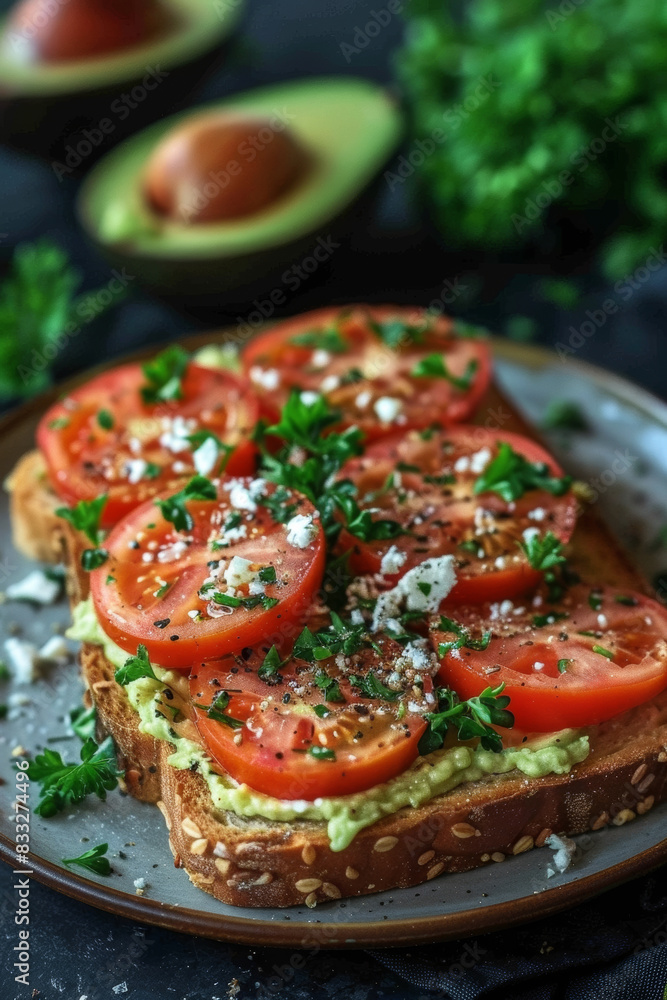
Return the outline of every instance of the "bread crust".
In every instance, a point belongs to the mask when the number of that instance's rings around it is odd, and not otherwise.
[[[99,646],[82,645],[81,663],[88,699],[96,703],[100,732],[114,736],[127,790],[138,799],[157,804],[165,819],[176,865],[184,868],[193,883],[227,904],[250,907],[314,906],[328,900],[419,884],[443,874],[493,864],[543,844],[551,832],[574,834],[627,823],[667,798],[667,692],[651,702],[590,730],[592,753],[569,774],[530,779],[516,772],[468,783],[417,808],[406,807],[360,832],[344,851],[332,852],[324,823],[305,821],[280,823],[215,811],[203,776],[191,770],[177,770],[167,762],[173,746],[139,731],[139,719]],[[12,515],[17,546],[28,554],[56,551],[68,567],[70,597],[75,602],[88,594],[87,576],[80,568],[81,539],[53,513],[53,495],[39,472],[39,456],[30,452],[12,474]],[[647,591],[646,585],[592,508],[583,511],[571,545],[571,563],[585,581]],[[503,428],[536,437],[534,432],[494,389],[480,410],[479,424],[489,412],[504,412]]]

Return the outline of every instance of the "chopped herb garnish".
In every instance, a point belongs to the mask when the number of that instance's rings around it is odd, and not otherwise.
[[[355,537],[365,542],[393,539],[407,533],[400,523],[394,520],[381,518],[374,520],[371,512],[360,508],[355,499],[351,496],[339,491],[334,497],[334,502],[344,515],[346,530]]]
[[[483,550],[479,542],[473,539],[468,539],[457,544],[459,548],[473,555],[477,556],[478,552]]]
[[[116,578],[112,575],[108,574],[105,581],[106,584],[109,585],[112,583],[116,582]]]
[[[543,571],[566,561],[562,553],[563,546],[559,539],[549,530],[544,536],[532,535],[527,541],[519,543],[533,569]]]
[[[94,549],[85,549],[81,555],[81,564],[84,570],[90,572],[102,566],[109,559],[109,554],[107,550],[103,548],[96,548]]]
[[[296,335],[290,338],[290,343],[296,346],[307,347],[315,349],[324,350],[330,353],[342,353],[347,349],[348,343],[336,327],[332,327],[322,330],[315,330]]]
[[[371,329],[382,341],[388,347],[394,350],[423,343],[425,335],[431,324],[427,321],[417,326],[412,325],[397,317],[391,319],[376,321],[368,319],[368,324]]]
[[[160,353],[153,360],[143,364],[142,369],[147,383],[140,389],[144,403],[154,403],[182,399],[182,380],[189,362],[189,355],[184,349],[177,345],[172,345]]]
[[[492,635],[491,631],[487,631],[478,639],[471,637],[468,629],[459,623],[445,616],[441,616],[439,626],[442,631],[450,632],[457,636],[456,640],[438,644],[438,655],[442,657],[446,655],[453,649],[459,649],[463,647],[478,651],[484,651],[488,646]]]
[[[335,679],[331,678],[323,671],[319,671],[314,678],[314,684],[323,691],[323,696],[327,702],[338,703],[344,703],[345,699],[342,694],[338,683]]]
[[[627,606],[637,606],[639,602],[636,598],[628,595],[616,595],[614,599],[616,603]]]
[[[532,624],[536,627],[541,627],[546,626],[567,618],[568,614],[564,612],[549,612],[545,614],[532,616]]]
[[[312,707],[316,715],[320,718],[325,718],[331,714],[331,712],[324,704],[319,704]]]
[[[614,653],[601,646],[596,644],[592,646],[592,651],[596,653],[605,657],[610,660],[613,660]]]
[[[328,748],[321,746],[311,746],[308,750],[308,754],[318,760],[323,760],[334,761],[337,759],[334,751]]]
[[[324,660],[339,654],[350,656],[367,644],[366,635],[367,627],[364,623],[354,624],[341,618],[337,613],[331,611],[331,623],[327,628],[313,634],[306,626],[297,638],[293,652],[295,657],[311,662]]]
[[[173,524],[177,531],[189,531],[195,525],[190,513],[187,509],[186,502],[194,500],[215,500],[217,496],[217,488],[211,480],[201,475],[195,475],[182,490],[166,499],[155,501],[165,519]]]
[[[276,646],[272,644],[264,659],[258,670],[258,677],[263,681],[270,682],[274,682],[280,679],[279,669],[288,661],[281,658]]]
[[[258,575],[259,581],[266,584],[269,583],[276,583],[277,579],[275,567],[271,565],[260,568]]]
[[[444,356],[438,353],[432,353],[419,361],[413,368],[410,374],[414,377],[435,378],[442,378],[461,391],[467,391],[471,386],[478,367],[478,362],[475,358],[469,361],[462,376],[456,376],[448,370]]]
[[[122,773],[118,768],[113,740],[109,737],[99,747],[92,738],[85,741],[80,752],[81,763],[66,764],[59,753],[47,748],[30,763],[27,772],[29,779],[40,784],[40,797],[34,811],[40,816],[49,817],[82,800],[89,794],[95,794],[101,799],[106,799],[106,792],[115,788]]]
[[[70,724],[75,734],[83,741],[90,739],[94,739],[96,727],[96,710],[93,704],[89,709],[82,705],[77,707],[70,712]]]
[[[244,726],[244,722],[226,714],[225,710],[228,706],[231,699],[229,695],[226,691],[222,690],[217,692],[209,706],[201,705],[195,706],[204,710],[209,718],[233,729],[239,729]]]
[[[475,482],[473,489],[474,493],[494,492],[507,502],[515,501],[523,496],[525,492],[533,489],[546,491],[558,497],[566,493],[570,487],[572,480],[569,476],[560,478],[552,476],[546,464],[529,462],[525,457],[517,452],[506,442],[498,441],[498,454],[487,466],[484,471]]]
[[[97,422],[102,429],[111,430],[114,426],[114,418],[110,411],[102,408],[97,415]]]
[[[158,477],[162,471],[160,465],[152,462],[148,462],[144,470],[143,477],[145,479],[154,479]],[[151,525],[147,525],[147,527],[151,528]]]
[[[340,385],[343,386],[354,384],[364,380],[365,376],[361,369],[357,367],[352,367],[340,377]]]
[[[55,510],[56,515],[66,520],[77,530],[86,535],[93,545],[97,546],[101,540],[100,520],[107,501],[107,494],[103,494],[92,501],[81,500],[73,508],[60,507]]]
[[[456,477],[452,474],[444,474],[440,475],[424,475],[423,478],[424,482],[433,485],[440,486],[451,485],[456,482]]]
[[[158,590],[154,592],[154,597],[159,599],[163,597],[169,589],[171,585],[169,582],[167,582],[160,586]]]
[[[588,602],[590,607],[595,611],[599,611],[602,606],[602,596],[599,592],[591,591],[588,598]]]
[[[143,677],[147,677],[157,681],[157,678],[152,668],[146,647],[142,644],[138,644],[137,655],[129,657],[121,667],[117,668],[114,675],[116,682],[124,686],[135,680]]]
[[[557,665],[558,672],[562,674],[562,673],[566,672],[568,667],[569,663],[574,662],[570,659],[563,658],[558,660]]]
[[[73,864],[84,868],[98,875],[107,876],[111,874],[112,869],[109,860],[104,856],[108,849],[108,843],[103,843],[85,852],[81,855],[75,858],[67,859],[62,859],[62,863],[69,866]]]
[[[364,676],[351,674],[349,679],[352,686],[358,689],[361,693],[362,697],[366,698],[379,699],[387,701],[395,701],[398,697],[399,693],[388,688],[377,676],[374,672],[371,671]]]
[[[214,592],[211,596],[213,601],[219,605],[234,608],[243,608],[246,610],[250,610],[261,605],[265,610],[269,610],[274,607],[279,603],[278,599],[269,597],[265,595],[256,595],[240,598],[219,592]]]
[[[420,755],[425,755],[442,747],[449,727],[455,729],[459,739],[464,741],[479,737],[482,749],[499,752],[503,749],[501,736],[492,727],[493,725],[511,729],[514,724],[514,715],[506,709],[510,702],[510,697],[503,695],[504,683],[495,688],[487,687],[480,695],[461,702],[457,694],[450,689],[444,688],[437,689],[438,705],[438,712],[426,714],[429,727],[420,739],[418,747]]]

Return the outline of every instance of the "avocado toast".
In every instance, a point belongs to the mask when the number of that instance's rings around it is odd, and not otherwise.
[[[192,710],[193,668],[188,686],[186,675],[174,669],[167,673],[154,666],[155,679],[144,676],[121,687],[113,676],[128,654],[106,641],[107,656],[100,650],[100,622],[81,605],[75,615],[74,636],[86,639],[82,657],[84,673],[103,728],[113,734],[125,771],[128,789],[140,798],[160,802],[168,824],[173,851],[194,882],[229,903],[260,906],[308,903],[417,883],[444,873],[495,862],[542,844],[553,833],[575,833],[633,819],[664,797],[666,701],[662,694],[599,723],[552,735],[509,736],[503,750],[480,749],[480,738],[447,740],[441,748],[417,757],[395,777],[347,796],[324,796],[322,800],[283,799],[241,787],[202,751],[201,734]],[[567,548],[569,570],[597,603],[608,599],[602,590],[626,598],[645,589],[590,509],[581,516]],[[483,426],[489,412],[512,410],[491,390],[476,411]],[[350,702],[362,708],[379,703],[358,687]],[[503,426],[503,434],[526,433],[525,425],[514,415]],[[286,693],[290,667],[283,667],[283,681],[266,687],[267,694]],[[390,693],[390,664],[375,664],[374,671]],[[88,591],[88,576],[80,570],[72,573],[79,596]],[[166,702],[181,712],[171,725],[157,706]],[[443,607],[452,620],[463,619],[464,609],[445,603]],[[75,535],[61,518],[60,536],[74,541]],[[334,715],[338,710],[325,691],[321,701]],[[313,763],[316,770],[337,765],[324,759]],[[327,674],[336,676],[336,666],[324,656]],[[459,583],[467,573],[461,559],[457,564]],[[397,534],[392,543],[399,550],[407,541]],[[80,559],[70,555],[67,562],[74,571]],[[234,693],[226,712],[233,718]],[[345,530],[355,526],[348,512]],[[308,618],[312,634],[321,634]]]

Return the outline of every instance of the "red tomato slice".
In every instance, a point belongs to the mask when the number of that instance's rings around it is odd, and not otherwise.
[[[108,500],[103,513],[103,527],[109,527],[144,501],[162,492],[175,491],[195,473],[193,454],[200,444],[188,442],[188,436],[207,430],[215,436],[207,446],[215,465],[205,473],[216,475],[225,453],[215,448],[215,437],[223,444],[234,447],[225,469],[234,476],[253,473],[255,450],[248,436],[258,417],[258,404],[244,381],[225,371],[211,369],[190,363],[182,380],[182,399],[151,404],[144,403],[140,391],[147,381],[140,364],[125,365],[99,375],[50,408],[39,423],[37,441],[45,457],[54,490],[69,506],[108,493]]]
[[[219,483],[217,500],[189,500],[186,505],[193,526],[180,532],[162,514],[153,501],[142,505],[115,527],[104,544],[110,556],[101,568],[91,573],[91,589],[95,608],[105,632],[131,654],[143,643],[154,663],[187,670],[196,662],[254,645],[269,634],[290,635],[311,604],[323,577],[325,542],[318,516],[310,502],[296,493],[287,498],[294,504],[294,519],[284,524],[275,521],[263,501],[272,496],[275,487],[260,480],[227,478]]]
[[[293,388],[323,393],[332,406],[343,413],[342,426],[358,425],[370,440],[402,429],[460,422],[471,416],[489,384],[491,372],[490,349],[485,341],[456,336],[454,323],[446,317],[431,317],[423,309],[381,306],[354,306],[321,309],[286,320],[254,339],[244,350],[244,365],[268,419],[275,420]],[[443,365],[456,378],[464,378],[467,388],[458,387],[444,377],[416,377],[413,369],[428,358]],[[379,323],[390,333],[384,341],[371,326]],[[396,343],[395,350],[386,343]]]
[[[381,573],[382,559],[394,545],[404,563],[384,578],[393,587],[400,576],[429,557],[455,554],[457,582],[446,603],[475,603],[512,597],[536,586],[542,574],[532,569],[519,543],[527,529],[538,529],[541,534],[551,531],[564,543],[568,541],[575,526],[576,501],[570,490],[560,498],[542,489],[530,489],[514,502],[508,502],[494,492],[473,493],[473,486],[485,466],[497,456],[499,442],[505,442],[530,462],[546,464],[550,475],[559,478],[564,474],[549,454],[534,442],[517,434],[461,425],[442,432],[428,432],[426,439],[416,431],[373,443],[362,456],[348,461],[340,475],[355,483],[359,505],[376,511],[372,518],[397,520],[409,533],[394,540],[363,542],[342,530],[338,550],[351,552],[351,568],[358,574]]]
[[[485,687],[503,682],[518,729],[528,732],[551,732],[562,728],[595,725],[651,699],[667,687],[667,608],[641,594],[623,592],[607,587],[594,590],[579,584],[556,607],[548,604],[519,609],[506,605],[459,609],[454,617],[477,639],[488,629],[493,633],[486,650],[475,650],[463,646],[445,654],[437,681],[453,688],[463,700],[480,693]],[[436,628],[431,634],[433,643],[451,642],[456,636]],[[554,620],[541,625],[549,614]]]
[[[320,796],[339,796],[365,790],[404,772],[418,755],[418,742],[427,725],[421,715],[409,710],[407,697],[391,702],[365,698],[345,680],[331,658],[314,666],[294,658],[280,668],[278,682],[269,683],[260,679],[257,672],[269,647],[260,649],[244,651],[244,657],[232,657],[194,667],[189,681],[194,706],[209,706],[223,692],[224,714],[244,725],[238,726],[211,718],[202,708],[195,708],[197,728],[213,759],[235,779],[257,790],[282,799],[314,799]],[[368,650],[356,656],[356,668],[362,673],[385,666],[374,651]],[[314,677],[323,673],[339,683],[338,700],[326,700],[325,692],[314,683]],[[386,640],[386,662],[391,665],[400,654],[399,644]],[[322,757],[313,756],[310,748],[317,748]],[[397,716],[402,699],[404,715]],[[429,677],[425,688],[433,689]]]

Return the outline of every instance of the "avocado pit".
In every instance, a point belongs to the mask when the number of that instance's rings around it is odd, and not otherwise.
[[[248,116],[237,113],[216,112],[197,116],[169,132],[153,151],[145,170],[143,191],[148,205],[157,214],[186,225],[218,222],[250,216],[275,201],[302,178],[308,169],[309,157],[278,114],[268,117]]]
[[[11,11],[2,39],[2,47],[7,55],[17,62],[38,63],[60,63],[97,58],[120,52],[154,41],[171,31],[175,26],[173,14],[161,0],[114,0],[113,4],[105,0],[21,0]]]

